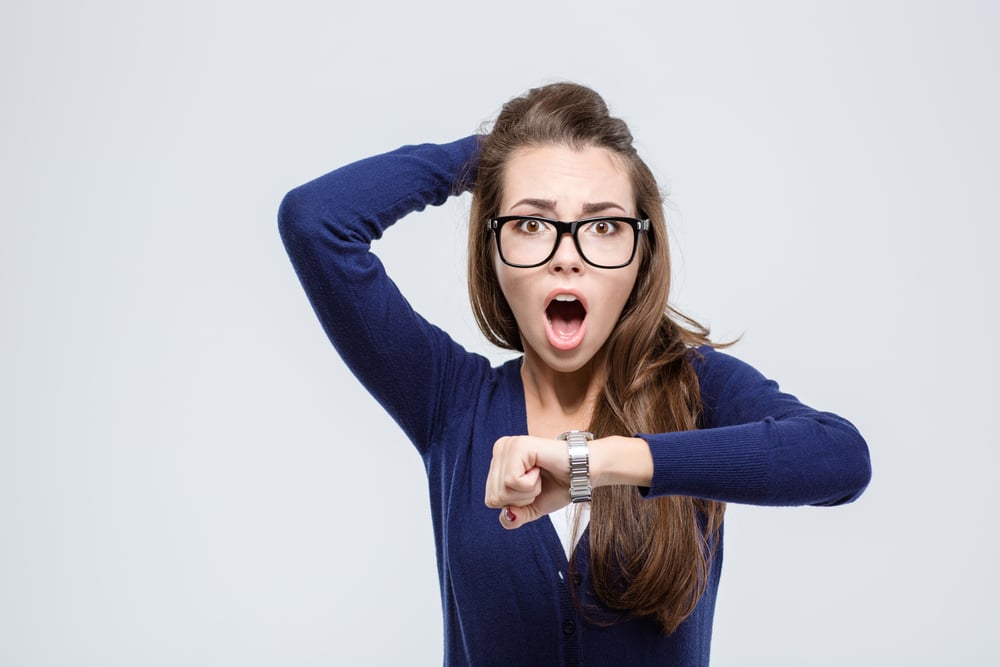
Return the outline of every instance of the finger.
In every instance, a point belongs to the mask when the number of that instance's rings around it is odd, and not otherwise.
[[[486,498],[486,505],[495,508],[500,508],[508,506],[522,506],[532,504],[543,488],[540,470],[536,468],[528,471],[523,475],[506,483],[488,485],[490,488]]]
[[[486,485],[485,504],[490,507],[499,508],[510,505],[521,506],[530,504],[541,491],[542,483],[540,478],[541,470],[533,465],[534,456],[529,452],[522,451],[524,447],[518,448],[518,443],[524,439],[515,437],[502,437],[495,442]]]
[[[492,508],[502,508],[506,503],[503,499],[503,480],[505,468],[504,462],[505,458],[505,453],[508,447],[509,437],[501,437],[495,442],[485,485],[485,504]]]
[[[487,476],[485,487],[485,503],[488,507],[495,508],[501,507],[500,496],[498,489],[497,479],[499,475],[497,459],[494,457],[491,461]]]
[[[535,514],[530,506],[508,506],[500,510],[499,517],[502,527],[508,530],[514,530],[541,517]]]
[[[541,488],[541,471],[538,467],[522,471],[509,470],[504,478],[501,491],[505,494],[521,495],[532,498],[540,492]]]
[[[509,530],[519,527],[517,523],[519,516],[514,512],[514,508],[508,507],[501,508],[499,515],[499,519],[502,527]]]
[[[564,507],[570,503],[570,499],[568,491],[562,484],[550,484],[543,485],[542,492],[535,497],[531,503],[523,505],[505,505],[500,512],[500,523],[505,529],[512,530],[539,519],[555,511]]]
[[[504,479],[507,467],[508,452],[510,447],[511,437],[502,437],[496,441],[494,446],[487,485],[488,492],[492,493],[492,503],[486,503],[490,506],[495,507],[501,507],[506,504],[504,497]]]

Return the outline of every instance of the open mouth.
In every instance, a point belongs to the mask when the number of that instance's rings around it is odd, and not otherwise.
[[[587,311],[585,306],[576,296],[569,294],[557,294],[551,300],[545,310],[547,322],[547,331],[550,343],[558,349],[570,349],[578,345],[583,336]]]

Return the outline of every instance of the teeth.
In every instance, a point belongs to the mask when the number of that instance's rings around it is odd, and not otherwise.
[[[561,294],[556,296],[554,300],[562,302],[568,302],[577,301],[577,298],[575,296],[567,294]]]

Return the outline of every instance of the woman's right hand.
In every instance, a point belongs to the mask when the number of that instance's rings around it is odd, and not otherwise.
[[[569,459],[565,441],[531,436],[508,436],[496,440],[486,486],[486,506],[501,509],[500,518],[501,524],[508,529],[518,528],[569,504]],[[647,486],[652,482],[653,462],[648,443],[643,439],[618,436],[595,439],[589,443],[590,475],[592,488],[617,484]]]
[[[494,445],[492,458],[486,484],[485,502],[488,507],[500,509],[500,521],[504,528],[513,529],[540,518],[569,504],[569,465],[565,441],[529,436],[508,436],[498,439]]]

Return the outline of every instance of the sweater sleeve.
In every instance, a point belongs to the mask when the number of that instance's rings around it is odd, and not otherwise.
[[[438,205],[470,183],[478,140],[473,136],[449,144],[408,146],[342,167],[288,192],[279,208],[278,219],[281,236],[294,268],[327,335],[354,374],[401,426],[422,454],[433,440],[450,400],[461,393],[458,380],[489,366],[485,359],[466,352],[446,334],[416,313],[387,275],[380,260],[371,251],[371,243],[400,218],[431,205]]]
[[[869,483],[871,472],[868,447],[856,428],[843,418],[805,406],[746,363],[709,348],[700,349],[694,362],[701,386],[703,410],[700,430],[660,434],[638,434],[650,444],[654,465],[653,479],[647,495],[685,495],[722,501],[762,505],[836,505],[850,502],[859,497]]]

